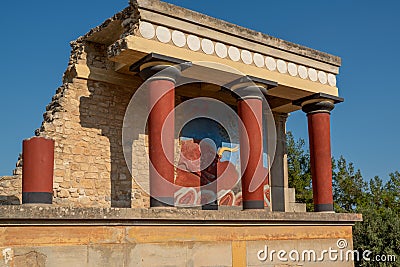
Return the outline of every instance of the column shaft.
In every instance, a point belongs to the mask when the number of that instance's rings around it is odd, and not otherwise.
[[[301,106],[303,111],[307,113],[309,137],[310,155],[310,162],[312,181],[313,193],[314,211],[321,212],[334,212],[332,185],[332,162],[331,155],[330,132],[330,112],[334,109],[335,104],[343,102],[345,100],[339,97],[322,93],[317,93],[312,95],[302,98],[293,102],[294,105]]]
[[[41,137],[35,137],[23,141],[23,163],[22,186],[22,203],[37,203],[50,204],[52,203],[53,189],[54,155],[54,140],[48,139]]]
[[[149,96],[151,110],[148,121],[149,145],[149,157],[151,162],[150,167],[150,185],[151,207],[164,206],[173,206],[174,202],[174,164],[174,117],[175,95],[175,83],[170,80],[156,79],[148,82]]]
[[[263,127],[262,120],[262,100],[258,98],[246,98],[238,100],[238,114],[243,123],[243,127],[240,127],[240,155],[242,168],[246,166],[244,170],[242,169],[242,185],[243,207],[245,209],[264,209],[264,197],[263,189],[265,176],[263,168],[263,162],[262,158],[263,152],[262,131]]]
[[[333,211],[332,175],[331,145],[330,144],[330,114],[327,112],[317,112],[307,114],[308,120],[309,139],[310,151],[310,157],[312,181],[313,188],[314,210],[317,211]]]

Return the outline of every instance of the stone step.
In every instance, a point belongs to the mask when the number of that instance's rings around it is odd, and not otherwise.
[[[306,204],[304,203],[291,203],[289,204],[289,208],[288,212],[306,212]]]
[[[306,212],[306,204],[304,203],[296,203],[295,194],[295,188],[288,188],[287,190],[288,208],[287,212]]]

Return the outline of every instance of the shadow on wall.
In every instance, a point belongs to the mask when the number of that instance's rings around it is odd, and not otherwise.
[[[122,143],[122,130],[125,111],[134,92],[132,88],[126,88],[101,82],[92,81],[88,81],[88,86],[90,93],[90,97],[80,97],[80,119],[82,127],[98,129],[102,130],[100,136],[96,136],[94,140],[97,144],[90,144],[96,147],[97,152],[94,158],[95,165],[99,167],[99,180],[102,184],[100,188],[96,188],[97,193],[104,189],[106,200],[111,200],[111,207],[122,207],[127,208],[131,207],[132,185],[131,175],[124,158]],[[108,178],[101,174],[101,168],[103,172],[108,173]],[[109,142],[104,142],[102,136],[107,138]],[[111,163],[111,169],[105,167]],[[111,191],[110,199],[106,196]]]
[[[21,203],[20,199],[18,197],[14,196],[8,196],[0,195],[0,205],[20,205]]]

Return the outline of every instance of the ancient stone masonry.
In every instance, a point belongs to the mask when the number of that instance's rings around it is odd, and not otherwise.
[[[20,204],[21,195],[22,187],[21,180],[21,176],[15,175],[13,176],[1,176],[0,179],[0,205],[16,205]]]
[[[125,88],[105,83],[80,79],[73,79],[72,83],[65,84],[59,91],[45,114],[45,120],[37,135],[49,137],[55,140],[54,203],[64,205],[93,205],[110,206],[112,201],[114,206],[131,206],[130,197],[132,190],[131,176],[126,166],[122,152],[121,135],[122,124],[124,113],[132,92]],[[91,65],[100,64],[101,60],[92,60]],[[134,203],[135,206],[142,206],[141,200],[134,199],[139,203]]]
[[[123,38],[134,33],[134,32],[138,27],[140,16],[138,9],[138,5],[136,1],[130,0],[130,4],[127,8],[113,16],[112,18],[108,19],[99,26],[92,29],[85,35],[80,37],[76,40],[70,43],[72,50],[66,73],[67,75],[72,67],[73,68],[75,64],[79,64],[81,60],[85,61],[85,56],[86,54],[84,50],[86,48],[85,44],[89,42],[95,43],[100,40],[96,40],[96,33],[100,32],[108,27],[112,28],[109,33],[109,35],[101,40],[102,43],[108,45],[114,42],[119,38]],[[66,79],[65,75],[63,80],[65,81]]]
[[[0,176],[0,205],[16,205],[20,204],[22,189],[22,155],[20,154],[17,161],[16,166],[11,176]]]

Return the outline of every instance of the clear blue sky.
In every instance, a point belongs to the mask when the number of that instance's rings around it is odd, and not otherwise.
[[[306,0],[269,1],[261,0],[246,1],[230,0],[205,0],[201,1],[183,0],[167,0],[169,2],[283,39],[343,57],[343,63],[338,81],[341,96],[345,97],[345,102],[337,106],[332,115],[332,147],[335,158],[342,155],[361,169],[366,181],[377,174],[384,179],[389,173],[400,169],[399,107],[400,93],[400,30],[399,1]],[[2,59],[0,66],[0,175],[10,175],[21,149],[21,142],[34,134],[34,130],[40,126],[45,109],[56,89],[61,83],[61,77],[67,65],[70,51],[69,42],[77,38],[127,6],[128,0],[80,0],[58,1],[43,0],[39,1],[2,1],[0,12],[1,37],[0,48]],[[307,139],[307,127],[306,116],[301,112],[295,112],[289,118],[288,129],[294,132],[295,136]]]

